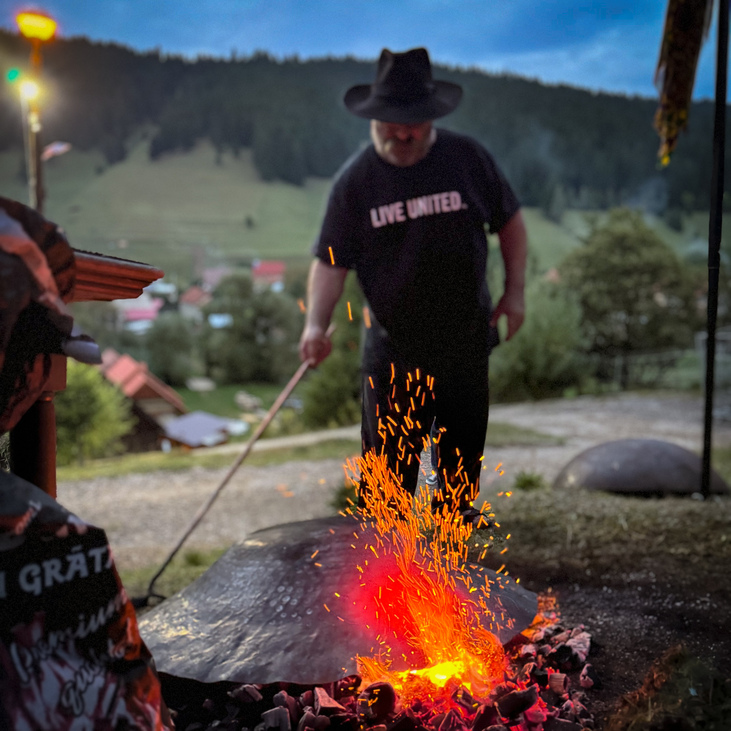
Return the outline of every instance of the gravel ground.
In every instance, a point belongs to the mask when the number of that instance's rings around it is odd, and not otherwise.
[[[703,432],[703,406],[701,398],[682,395],[623,395],[611,397],[590,397],[491,407],[491,419],[561,437],[561,446],[509,447],[486,451],[481,497],[489,500],[496,490],[509,488],[516,474],[521,471],[541,473],[549,483],[571,459],[585,449],[608,440],[637,437],[662,439],[701,452]],[[61,482],[58,487],[59,502],[89,522],[105,528],[121,569],[155,564],[165,557],[202,503],[214,491],[228,470],[195,468],[188,471],[131,475],[76,482]],[[344,480],[343,464],[338,460],[292,462],[268,467],[248,467],[245,462],[186,544],[187,549],[225,547],[259,529],[279,524],[331,515],[331,499]],[[714,425],[714,444],[731,445],[731,423],[721,421]],[[494,470],[500,463],[503,475]]]

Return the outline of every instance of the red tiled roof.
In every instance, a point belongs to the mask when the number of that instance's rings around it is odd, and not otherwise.
[[[180,413],[186,413],[185,405],[179,394],[149,371],[146,363],[136,361],[130,356],[126,354],[120,354],[108,347],[102,354],[102,363],[101,370],[106,379],[118,386],[127,397],[136,400],[148,398],[161,398],[168,402]]]
[[[179,300],[180,303],[200,306],[204,306],[210,302],[212,298],[211,294],[199,286],[193,285],[180,295]]]
[[[264,260],[258,262],[252,266],[252,274],[254,278],[261,277],[284,276],[286,265],[284,261],[274,260]]]
[[[158,317],[159,306],[146,309],[129,309],[124,312],[124,317],[125,321],[130,322],[154,320]]]

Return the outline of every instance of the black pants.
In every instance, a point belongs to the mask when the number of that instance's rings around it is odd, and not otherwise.
[[[479,483],[488,419],[489,404],[487,354],[467,353],[463,359],[455,358],[447,367],[437,366],[432,374],[413,361],[409,362],[387,345],[378,342],[366,355],[364,362],[362,411],[362,446],[364,454],[373,449],[386,455],[389,469],[399,480],[402,488],[413,495],[417,486],[420,466],[420,455],[425,446],[434,420],[439,431],[434,444],[438,460],[438,485],[433,503],[434,509],[440,509],[445,503],[450,511],[462,511],[469,507],[479,492]],[[367,489],[363,478],[359,489]],[[360,506],[365,505],[361,495]]]

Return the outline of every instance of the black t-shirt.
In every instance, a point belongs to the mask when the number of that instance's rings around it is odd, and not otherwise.
[[[518,200],[490,154],[473,139],[440,129],[429,153],[415,165],[401,168],[382,161],[372,145],[348,161],[335,179],[319,238],[313,252],[324,262],[355,270],[373,315],[388,334],[391,342],[405,357],[427,364],[427,360],[457,358],[464,349],[488,352],[496,340],[488,330],[491,302],[485,279],[487,259],[486,223],[491,233],[498,233],[519,208]],[[368,337],[379,337],[376,324]]]

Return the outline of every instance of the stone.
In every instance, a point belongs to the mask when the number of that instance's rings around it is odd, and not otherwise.
[[[623,439],[603,443],[585,450],[568,463],[554,480],[553,488],[558,489],[581,487],[592,490],[632,494],[649,497],[669,494],[688,495],[701,492],[702,457],[676,444],[654,439]],[[712,470],[710,487],[713,494],[728,494],[729,488],[719,474]]]

